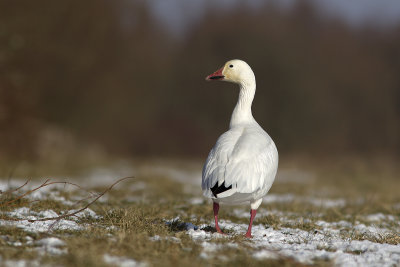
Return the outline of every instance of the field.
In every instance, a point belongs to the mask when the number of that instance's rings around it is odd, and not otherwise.
[[[211,202],[202,197],[200,185],[202,162],[184,161],[141,160],[120,162],[50,177],[46,176],[46,167],[36,172],[35,177],[26,184],[29,168],[3,178],[0,183],[0,265],[5,266],[194,266],[306,266],[310,265],[327,266],[394,266],[400,265],[400,199],[398,174],[400,170],[395,161],[387,159],[364,161],[352,158],[315,163],[311,161],[283,159],[275,182],[258,211],[254,224],[252,239],[243,238],[249,219],[249,206],[221,206],[220,213],[221,226],[226,236],[215,233]],[[56,220],[38,221],[28,221],[59,216],[83,208],[105,191],[106,193],[82,212]],[[70,182],[67,184],[51,184],[30,192],[45,182],[48,177],[51,181]],[[109,191],[105,190],[118,179],[127,176],[135,176],[119,183]]]

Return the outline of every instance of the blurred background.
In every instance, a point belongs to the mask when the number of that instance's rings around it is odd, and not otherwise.
[[[230,59],[238,58],[247,61],[256,74],[257,90],[253,108],[254,117],[275,140],[283,160],[287,157],[327,160],[331,158],[353,157],[362,158],[381,157],[398,160],[400,153],[400,2],[395,0],[319,1],[286,0],[282,1],[181,1],[177,0],[149,1],[120,0],[22,1],[2,0],[0,4],[0,161],[8,167],[14,164],[44,162],[49,165],[72,166],[74,162],[94,162],[101,158],[187,158],[204,160],[219,135],[228,129],[231,114],[239,93],[235,85],[226,83],[207,83],[203,79]]]

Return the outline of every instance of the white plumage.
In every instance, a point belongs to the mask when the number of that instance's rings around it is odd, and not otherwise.
[[[255,76],[248,64],[240,60],[231,60],[226,63],[223,68],[208,76],[206,80],[220,80],[233,82],[239,84],[240,90],[238,101],[232,115],[229,130],[220,136],[215,145],[210,152],[203,168],[202,179],[202,188],[205,196],[211,198],[214,202],[214,212],[217,231],[221,232],[218,226],[217,216],[219,207],[218,203],[235,204],[239,204],[247,202],[251,204],[252,214],[248,233],[245,235],[251,237],[251,225],[255,215],[255,211],[262,202],[262,197],[267,194],[275,178],[278,166],[278,153],[274,142],[255,120],[252,115],[251,108],[256,88]]]
[[[203,169],[203,177],[202,188],[206,197],[213,198],[219,202],[224,202],[230,204],[239,204],[248,201],[254,202],[266,194],[273,183],[277,168],[278,157],[276,148],[271,138],[257,125],[243,124],[231,128],[219,138],[216,144],[211,151],[207,159]],[[226,188],[232,185],[232,189],[223,192],[224,196],[217,195],[217,198],[212,194],[211,189],[218,181],[218,187],[224,183]],[[224,198],[231,196],[228,201]],[[246,197],[241,195],[246,193]]]

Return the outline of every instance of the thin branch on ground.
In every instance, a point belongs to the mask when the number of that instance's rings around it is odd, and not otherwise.
[[[101,197],[108,192],[116,185],[121,182],[128,179],[132,179],[136,177],[131,176],[129,177],[125,177],[120,179],[115,182],[100,194],[92,201],[90,202],[82,208],[74,212],[65,214],[57,217],[45,218],[40,219],[28,220],[29,222],[46,221],[53,220],[57,220],[55,221],[68,217],[73,216],[83,211],[93,204],[94,203]]]
[[[25,183],[17,188],[8,190],[4,192],[3,193],[0,189],[0,194],[10,194],[17,191],[28,184],[31,180],[31,178],[29,178]]]
[[[48,183],[50,180],[51,179],[47,179],[46,181],[39,186],[33,189],[29,190],[23,194],[12,200],[8,201],[4,203],[1,203],[0,206],[1,207],[8,205],[21,199],[27,195],[32,193],[32,192],[36,191],[41,188],[46,186],[50,184]]]
[[[30,201],[29,201],[25,204],[28,205],[32,205],[32,203],[38,202],[42,201],[38,199]],[[14,203],[7,205],[7,207],[14,207],[20,205],[19,203]]]
[[[86,197],[75,202],[74,205],[76,205],[80,204],[80,203],[96,197],[100,194],[96,194],[98,195],[94,195]]]
[[[43,187],[50,186],[48,185],[58,184],[71,185],[76,187],[87,192],[92,195],[89,198],[97,196],[97,194],[84,188],[77,184],[69,182],[60,182],[54,181],[56,182],[50,182],[50,179],[47,179],[46,181],[39,186],[30,190],[29,190],[23,194],[18,196],[14,199],[11,200],[4,203],[0,203],[0,207],[7,206],[13,206],[9,204],[11,204],[34,192]],[[31,179],[28,179],[24,184],[19,187],[15,189],[9,190],[5,192],[2,193],[4,194],[10,194],[17,191],[28,184],[29,183]]]

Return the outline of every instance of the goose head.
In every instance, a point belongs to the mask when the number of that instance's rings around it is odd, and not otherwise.
[[[247,84],[255,81],[254,73],[248,64],[242,60],[234,59],[226,62],[224,66],[206,77],[206,80],[210,81],[213,80],[225,81],[232,82],[238,84]]]

